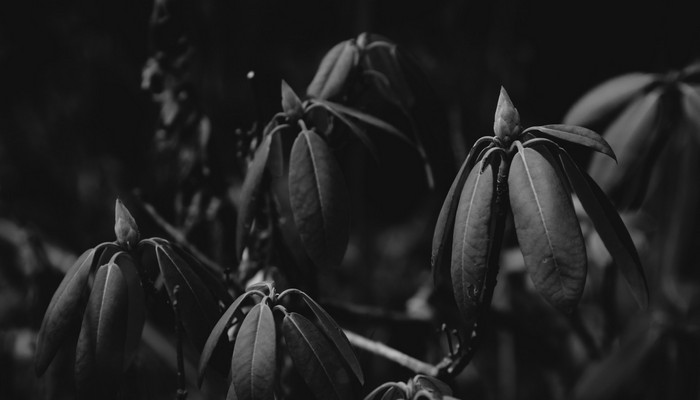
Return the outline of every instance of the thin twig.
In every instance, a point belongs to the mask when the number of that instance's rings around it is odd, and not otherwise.
[[[429,364],[405,354],[380,342],[373,341],[348,330],[343,330],[351,344],[356,347],[377,355],[381,356],[417,373],[424,374],[430,376],[437,376],[439,370],[436,366]]]
[[[179,285],[176,285],[173,290],[173,297],[172,306],[175,317],[175,332],[177,340],[176,344],[177,348],[177,368],[178,370],[177,375],[178,387],[176,395],[176,400],[186,400],[187,396],[185,373],[184,368],[183,345],[182,329],[181,324],[179,304],[178,303]]]

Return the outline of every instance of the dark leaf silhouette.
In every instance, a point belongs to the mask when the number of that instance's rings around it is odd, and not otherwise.
[[[532,131],[538,131],[548,136],[563,140],[572,143],[587,147],[606,155],[616,160],[615,154],[609,144],[599,135],[595,132],[579,126],[561,125],[546,125],[544,126],[538,126],[527,128],[522,132],[525,133]]]
[[[243,321],[237,336],[232,358],[231,371],[233,386],[238,397],[242,400],[273,400],[273,386],[275,375],[276,339],[274,318],[270,307],[264,303],[257,303],[248,313]]]

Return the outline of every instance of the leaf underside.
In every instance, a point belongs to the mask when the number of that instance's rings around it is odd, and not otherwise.
[[[322,99],[329,99],[334,97],[341,92],[349,74],[354,66],[357,55],[357,47],[350,41],[345,41],[336,45],[324,56],[314,77],[307,89],[307,94],[311,97]]]
[[[571,312],[576,305],[582,293],[586,278],[587,260],[585,245],[578,221],[575,214],[570,196],[553,165],[556,161],[549,159],[547,154],[532,148],[524,148],[516,154],[511,164],[508,180],[510,201],[517,237],[526,266],[536,288],[548,302],[563,312]]]
[[[272,312],[269,306],[264,303],[257,303],[248,313],[243,321],[238,333],[232,357],[231,368],[232,384],[239,399],[247,400],[272,400],[275,374],[276,346],[275,324]]]
[[[538,131],[547,136],[559,139],[586,147],[608,156],[616,161],[616,157],[611,147],[600,135],[593,131],[583,127],[557,124],[552,125],[536,126],[525,129],[524,133],[532,131]]]

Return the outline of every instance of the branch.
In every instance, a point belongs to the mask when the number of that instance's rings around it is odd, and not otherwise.
[[[435,377],[439,371],[437,367],[414,358],[388,346],[380,342],[373,341],[348,330],[343,330],[351,344],[358,348],[362,349],[368,352],[381,356],[417,373]]]

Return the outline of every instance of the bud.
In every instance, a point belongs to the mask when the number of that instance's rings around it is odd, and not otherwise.
[[[501,87],[500,93],[494,119],[494,132],[497,137],[504,139],[511,140],[521,132],[519,113],[511,101],[505,89]]]
[[[301,101],[298,96],[293,90],[287,83],[286,81],[282,80],[281,85],[282,107],[284,114],[290,119],[300,119],[303,115],[303,106]]]
[[[134,248],[138,242],[140,238],[137,225],[134,219],[128,210],[118,198],[115,204],[115,224],[114,228],[118,244],[130,248]]]

